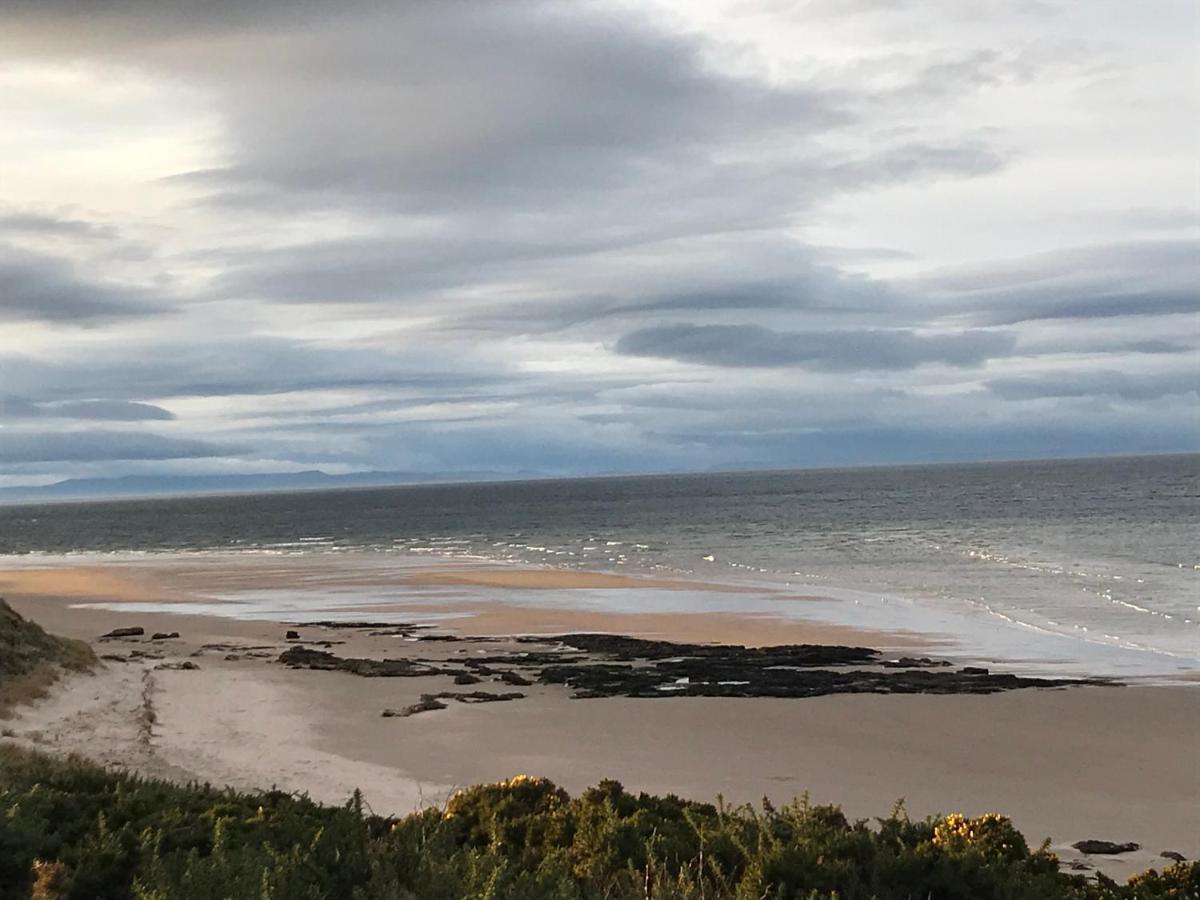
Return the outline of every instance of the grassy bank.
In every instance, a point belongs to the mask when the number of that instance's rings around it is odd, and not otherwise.
[[[96,661],[92,650],[86,643],[49,634],[36,624],[23,618],[0,598],[0,718],[6,718],[14,706],[40,698],[57,679],[63,669],[81,671],[90,668]]]
[[[198,786],[179,786],[108,772],[80,760],[63,761],[0,745],[0,898],[139,898],[143,900],[242,898],[510,898],[524,900],[583,898],[879,898],[1049,900],[1056,898],[1200,898],[1200,868],[1192,863],[1141,876],[1124,886],[1065,874],[1051,853],[1029,847],[1003,816],[911,822],[899,811],[874,823],[850,822],[834,807],[730,808],[625,792],[616,782],[605,782],[572,799],[546,780],[521,777],[460,792],[445,806],[398,819],[374,817],[357,800],[337,809],[279,792],[247,794]]]

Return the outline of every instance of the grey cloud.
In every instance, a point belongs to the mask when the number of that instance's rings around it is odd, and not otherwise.
[[[51,403],[35,403],[21,397],[0,397],[0,418],[61,418],[82,420],[127,421],[170,420],[175,418],[171,412],[156,405],[134,401],[105,399],[70,401]]]
[[[488,212],[494,220],[465,222],[479,234],[507,232],[529,220],[542,222],[541,236],[586,231],[593,240],[609,236],[609,219],[651,220],[642,230],[676,234],[689,221],[711,231],[715,212],[727,229],[747,220],[775,221],[832,194],[905,178],[976,175],[1003,163],[1003,156],[976,136],[927,145],[878,137],[874,156],[847,161],[818,142],[826,134],[856,122],[878,104],[880,92],[838,83],[776,84],[719,71],[707,62],[702,40],[672,32],[646,15],[543,2],[492,4],[350,4],[255,4],[251,13],[188,9],[189,4],[112,3],[88,18],[126,35],[125,41],[94,41],[83,53],[136,57],[142,65],[201,84],[220,97],[230,140],[228,165],[183,176],[221,202],[253,206],[364,207],[456,219]],[[23,16],[52,44],[58,33],[73,55],[80,53],[80,21],[57,4],[38,5]]]
[[[99,430],[31,432],[7,431],[0,435],[0,465],[35,462],[78,462],[98,460],[165,460],[228,456],[241,452],[244,448],[192,439],[174,438],[149,433]]]
[[[1127,316],[1160,316],[1200,311],[1200,241],[1178,240],[1089,247],[1051,252],[1021,259],[937,273],[907,282],[910,291],[930,293],[943,308],[992,326],[1053,319],[1094,319]]]
[[[1007,156],[995,148],[976,140],[964,140],[958,143],[945,145],[927,144],[910,144],[888,149],[862,159],[829,166],[824,176],[837,190],[848,190],[885,184],[944,177],[966,177],[984,174],[1001,168],[1007,161]]]
[[[76,400],[83,385],[116,400],[145,397],[150,386],[157,396],[222,396],[385,385],[396,387],[455,389],[466,386],[504,383],[506,373],[446,353],[414,353],[404,357],[384,352],[363,352],[362,348],[269,338],[222,338],[211,342],[174,340],[153,343],[119,342],[98,349],[86,359],[49,361],[14,355],[0,356],[0,371],[4,372],[6,389],[45,403]]]
[[[197,340],[117,341],[95,349],[85,358],[67,357],[52,361],[14,354],[0,355],[5,390],[45,407],[78,402],[83,390],[113,400],[142,401],[152,389],[155,397],[255,395],[341,389],[374,391],[380,403],[398,408],[405,404],[466,401],[489,402],[507,398],[533,397],[544,405],[588,396],[601,389],[630,383],[630,376],[617,374],[601,378],[566,374],[550,377],[524,372],[505,360],[504,347],[478,348],[467,342],[426,342],[407,335],[394,345],[384,339],[366,343],[342,343],[218,335]],[[357,409],[362,399],[352,399],[343,404],[346,411]]]
[[[125,287],[91,280],[78,274],[70,263],[58,257],[0,249],[0,319],[90,323],[150,315],[164,311],[164,306],[141,288]]]
[[[1131,341],[1118,345],[1116,349],[1130,352],[1148,354],[1172,354],[1190,352],[1195,352],[1196,347],[1173,341],[1159,340],[1146,340],[1144,341]]]
[[[1133,374],[1111,371],[1086,371],[1050,375],[995,379],[986,382],[985,387],[1006,400],[1030,400],[1053,398],[1112,397],[1133,401],[1157,399],[1161,397],[1194,394],[1200,391],[1200,368],[1184,372],[1141,374]]]
[[[945,334],[921,334],[908,330],[850,330],[819,332],[781,332],[755,325],[697,325],[684,323],[649,327],[626,334],[615,344],[616,352],[628,355],[657,357],[725,367],[772,367],[791,366],[840,371],[910,369],[929,362],[961,367],[978,365],[990,358],[1010,354],[1016,340],[1010,333],[974,330]]]
[[[118,230],[113,226],[65,216],[35,212],[11,212],[0,213],[0,233],[11,233],[34,236],[65,237],[90,240],[112,240],[119,236]]]
[[[669,34],[645,20],[544,3],[473,5],[469,15],[450,5],[410,4],[324,22],[320,29],[289,31],[286,40],[225,48],[221,67],[193,73],[225,91],[235,155],[228,166],[191,176],[226,200],[243,194],[257,204],[274,195],[319,205],[354,203],[452,215],[479,209],[546,211],[614,191],[629,198],[631,182],[653,191],[656,183],[695,179],[696,170],[712,169],[710,144],[751,147],[786,135],[806,140],[846,118],[840,93],[819,88],[781,88],[717,73],[705,64],[697,41]]]
[[[828,267],[802,268],[790,277],[777,277],[767,280],[728,281],[724,284],[708,284],[689,289],[670,291],[627,302],[614,303],[592,314],[592,319],[686,311],[753,310],[773,310],[788,311],[823,310],[841,313],[878,312],[896,297],[885,284],[860,277],[850,276]]]

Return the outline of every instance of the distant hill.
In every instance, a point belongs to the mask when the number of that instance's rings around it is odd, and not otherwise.
[[[296,472],[226,475],[167,476],[135,476],[69,479],[47,485],[0,488],[0,502],[13,503],[57,500],[280,491],[475,481],[494,481],[542,477],[538,472],[499,472],[477,471],[428,473],[392,471],[373,471],[334,475],[318,470]]]

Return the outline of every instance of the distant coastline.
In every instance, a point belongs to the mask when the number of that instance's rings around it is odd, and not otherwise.
[[[608,472],[567,475],[529,470],[507,472],[482,470],[420,472],[416,471],[367,471],[333,474],[317,469],[290,472],[219,475],[135,475],[68,479],[40,485],[16,485],[0,488],[0,505],[139,499],[294,492],[431,485],[480,484],[531,481],[582,481],[611,478],[698,477],[738,474],[757,474],[976,466],[999,464],[1124,460],[1195,457],[1200,465],[1200,449],[1149,454],[1114,453],[1109,454],[931,460],[839,465],[817,464],[809,466],[757,468],[721,467],[699,471]]]

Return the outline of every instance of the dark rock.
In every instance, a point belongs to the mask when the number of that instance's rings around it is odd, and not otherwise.
[[[117,638],[141,636],[145,634],[144,628],[137,626],[132,627],[123,627],[114,629],[107,633],[101,636],[101,638]]]
[[[722,658],[734,655],[776,665],[804,666],[861,665],[875,663],[878,658],[878,651],[868,648],[831,645],[785,645],[751,648],[735,645],[686,644],[657,640],[648,640],[617,635],[581,633],[561,635],[555,639],[567,646],[591,653],[600,653],[618,660],[659,660],[683,656],[699,658],[714,657]]]
[[[620,696],[654,698],[673,696],[772,697],[810,697],[840,693],[877,693],[984,694],[1029,687],[1055,687],[1073,684],[1112,684],[1100,679],[1077,681],[1019,677],[1011,674],[977,675],[919,669],[897,671],[817,669],[774,665],[770,656],[746,656],[735,647],[729,657],[673,658],[642,665],[612,663],[548,666],[542,669],[538,680],[550,684],[565,684],[575,689],[574,697]]]
[[[166,662],[155,666],[155,670],[198,670],[200,667],[195,663],[189,660],[185,660],[180,662]]]
[[[135,649],[130,651],[129,659],[162,659],[163,655],[160,653],[145,651]]]
[[[444,674],[458,674],[454,670],[419,664],[407,659],[377,659],[346,657],[339,657],[330,652],[315,650],[300,646],[294,646],[280,654],[278,661],[291,667],[333,671],[344,671],[365,677],[417,677]]]
[[[411,625],[402,625],[396,627],[384,629],[376,630],[368,632],[369,636],[403,636],[405,637],[412,636],[418,627]]]
[[[301,637],[298,632],[294,630],[287,630],[285,633],[285,640],[297,640]]]
[[[878,652],[869,648],[815,645],[788,645],[752,648],[735,645],[686,644],[599,634],[570,634],[552,638],[519,638],[520,644],[556,644],[555,649],[540,649],[463,658],[450,667],[445,661],[425,658],[387,659],[345,658],[294,644],[277,658],[292,667],[348,672],[368,677],[451,676],[457,684],[472,684],[487,676],[509,685],[524,686],[537,682],[570,686],[574,698],[621,696],[645,698],[688,696],[803,698],[838,693],[986,694],[1022,688],[1048,688],[1090,684],[1119,685],[1107,679],[1048,679],[993,673],[977,666],[952,671],[945,662],[925,657],[881,661]],[[475,639],[461,638],[469,646]]]
[[[114,654],[103,654],[98,657],[102,660],[121,662],[123,663],[128,662],[128,658]]]
[[[533,682],[518,673],[511,671],[501,671],[498,676],[498,680],[506,684],[517,686],[530,686]]]
[[[1186,862],[1187,858],[1182,854],[1176,851],[1166,850],[1168,851],[1163,851],[1158,855],[1162,858],[1169,859],[1175,862],[1181,863]]]
[[[418,640],[425,642],[455,642],[461,640],[458,636],[442,634],[427,634],[419,636]]]
[[[151,640],[179,639],[180,635],[178,632],[172,632],[168,633],[164,632],[157,632],[152,635]]]
[[[485,691],[474,691],[472,692],[441,692],[436,694],[423,696],[431,696],[438,699],[451,699],[464,703],[479,703],[511,701],[525,698],[525,694],[518,692],[492,693]]]
[[[1133,842],[1120,843],[1103,840],[1089,839],[1076,842],[1070,846],[1082,853],[1090,855],[1113,855],[1136,851],[1140,849],[1140,845]]]
[[[889,660],[883,661],[880,665],[885,668],[922,668],[947,667],[953,665],[947,660],[936,660],[926,657],[915,658],[909,657],[901,657],[895,660]]]
[[[414,624],[371,621],[344,621],[322,620],[313,622],[297,623],[310,627],[319,627],[329,629],[349,630],[364,629],[402,629],[406,631],[416,631],[420,626]]]
[[[407,717],[421,712],[434,711],[447,708],[447,704],[442,700],[453,700],[464,703],[476,703],[503,702],[523,699],[525,695],[517,692],[501,693],[493,693],[481,691],[471,692],[443,692],[432,694],[422,694],[420,702],[406,707],[400,710],[386,709],[381,713],[382,717]]]
[[[408,717],[422,712],[433,711],[447,708],[447,704],[430,695],[423,695],[420,702],[407,706],[400,710],[386,709],[381,713],[382,717]]]

